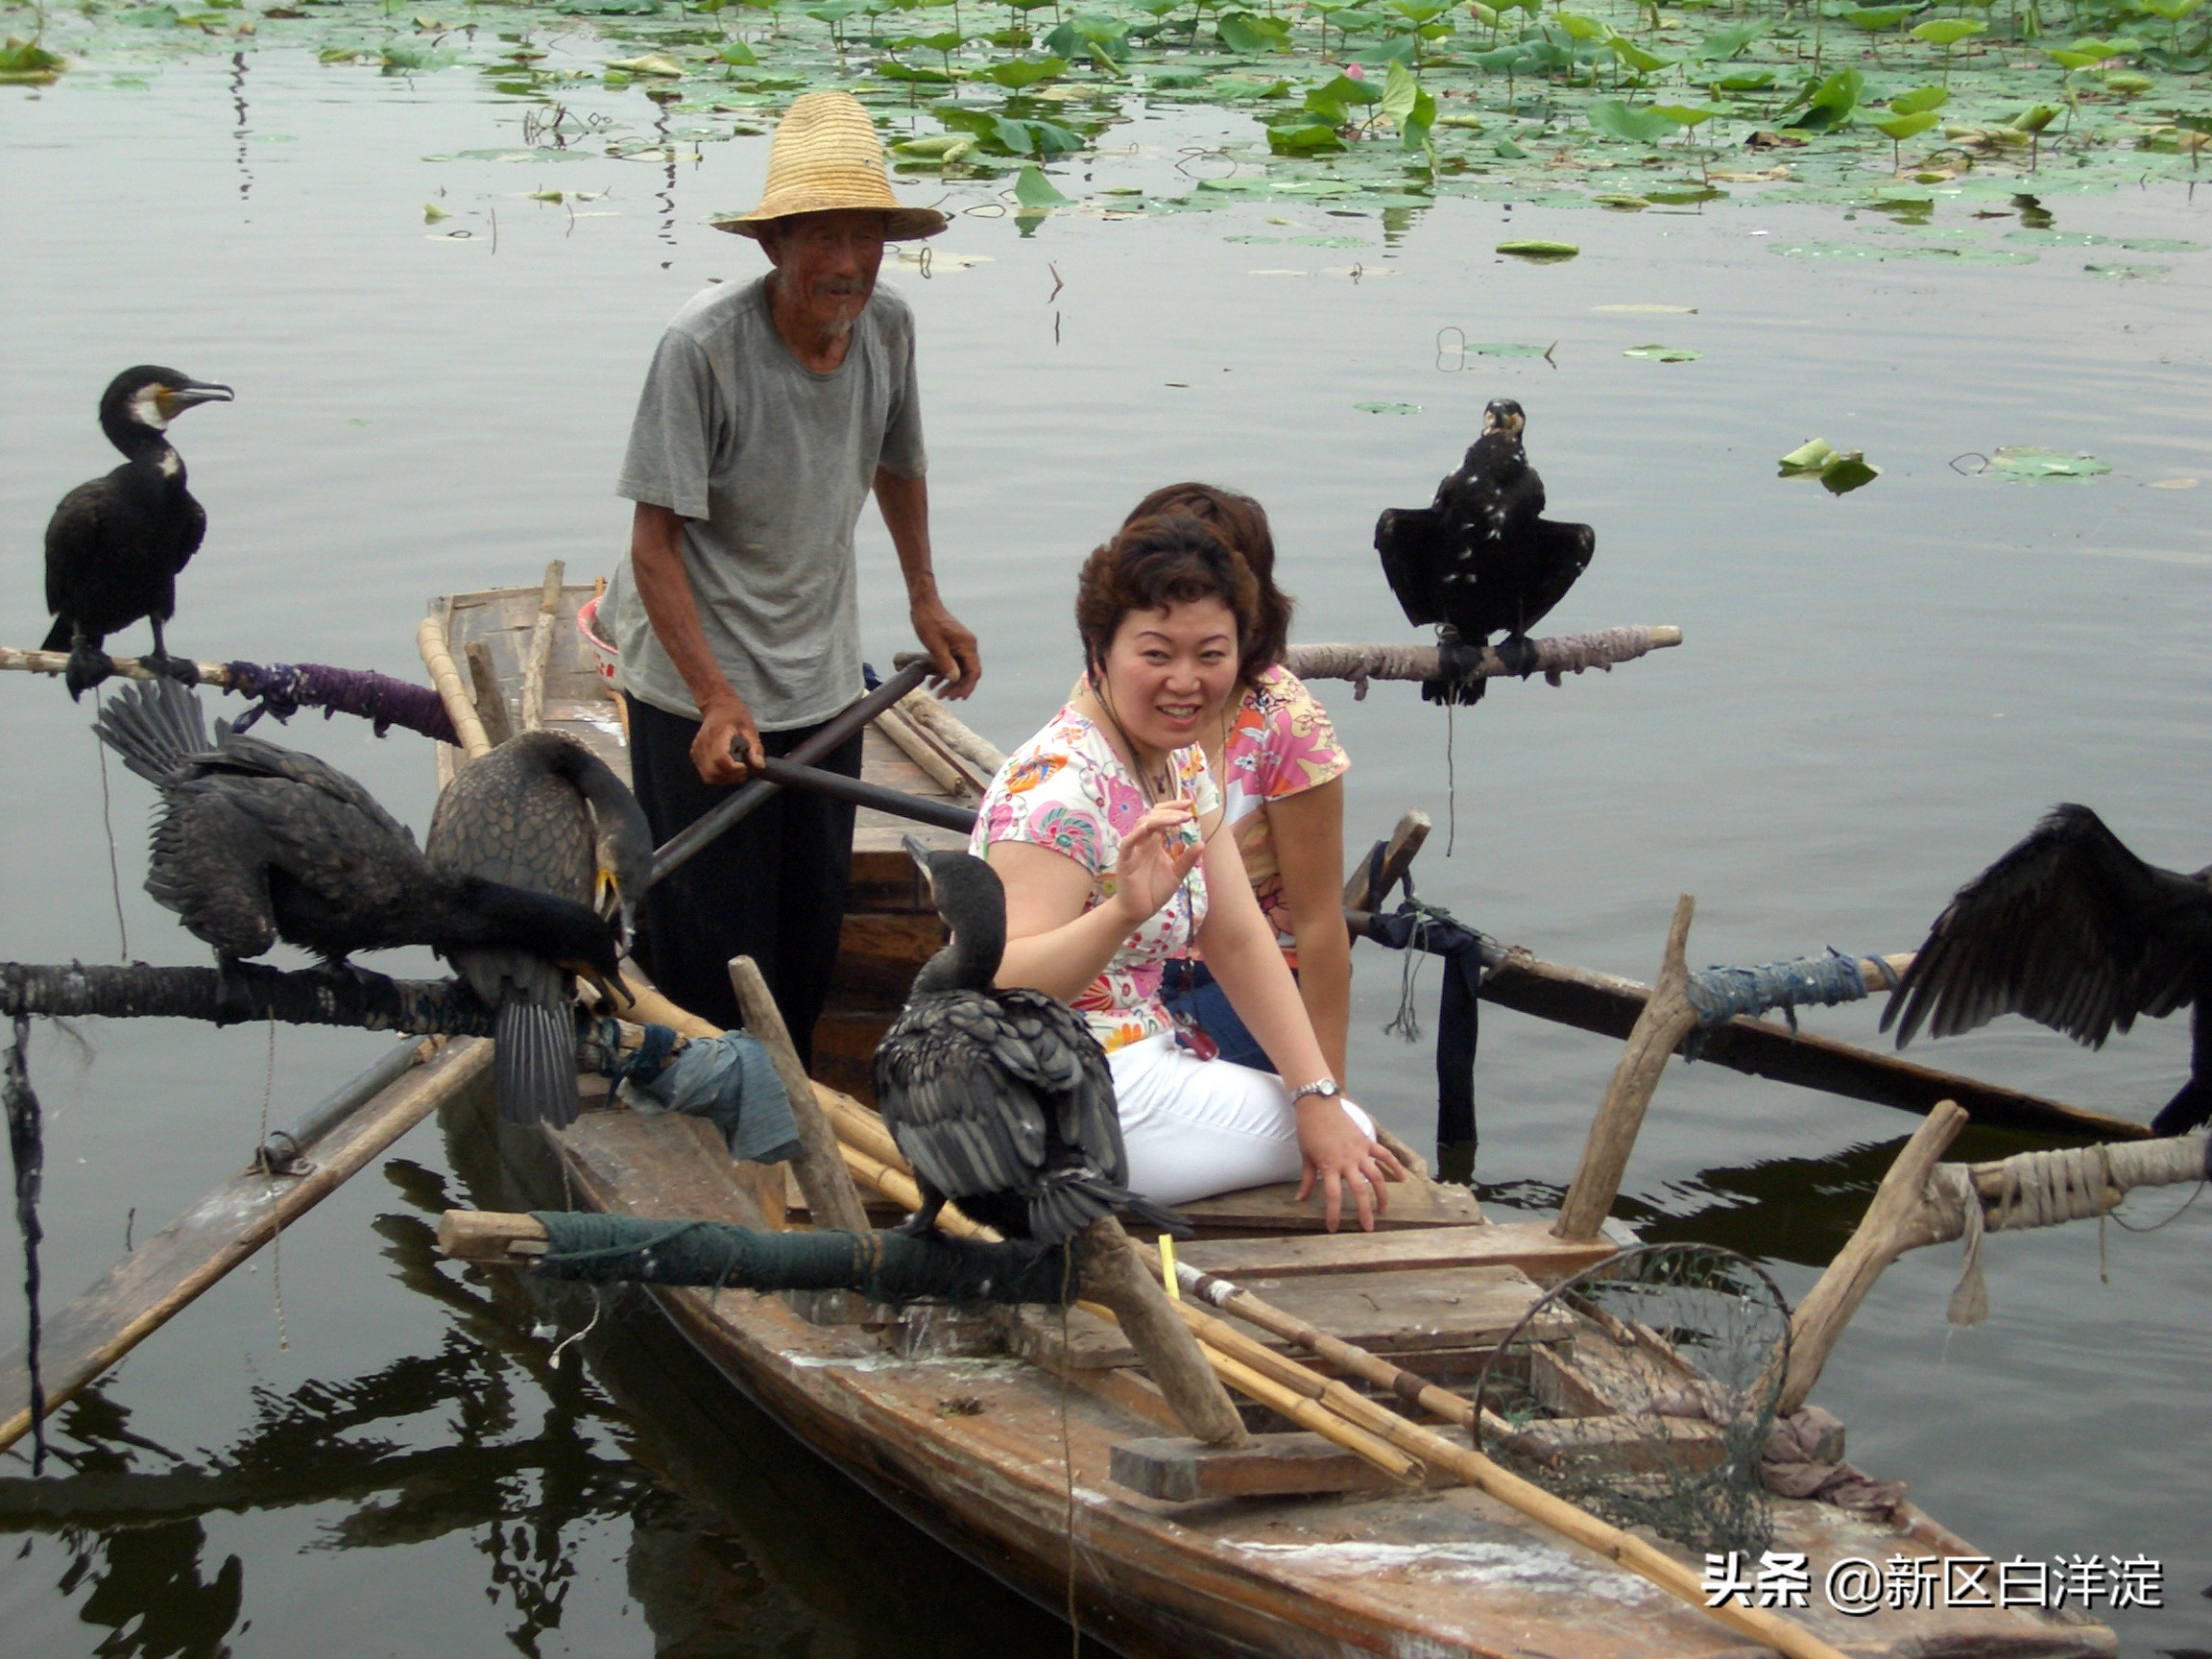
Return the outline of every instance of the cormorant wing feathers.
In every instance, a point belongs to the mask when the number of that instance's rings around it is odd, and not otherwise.
[[[953,1199],[978,1194],[1021,1191],[1032,1185],[1046,1162],[1047,1143],[1046,1107],[1022,1072],[1036,1070],[1033,1044],[1004,1033],[1005,1019],[992,998],[978,991],[953,990],[918,997],[886,1035],[876,1055],[874,1073],[879,1106],[898,1144],[924,1181]]]
[[[414,846],[413,831],[394,818],[359,781],[315,756],[232,731],[227,721],[216,722],[216,749],[199,758],[203,775],[218,772],[283,780],[305,786],[364,815],[378,828]]]
[[[1378,518],[1374,541],[1388,581],[1410,624],[1420,627],[1445,620],[1439,579],[1448,556],[1441,515],[1434,509],[1388,509]]]
[[[1926,1023],[1937,1038],[1971,1030],[2005,1013],[2021,1013],[2092,1047],[2101,1046],[2114,1026],[2126,1032],[2138,1015],[2162,1016],[2194,999],[2212,936],[2212,891],[2203,880],[2156,868],[2138,859],[2087,807],[2063,804],[2045,817],[2029,836],[1961,889],[1938,919],[1883,1015],[1883,1029],[1897,1022],[1901,1047]]]
[[[1127,1184],[1127,1160],[1119,1126],[1110,1068],[1103,1050],[1081,1015],[1044,992],[1019,988],[998,991],[995,996],[1004,1014],[998,1054],[1012,1074],[1039,1090],[1049,1103],[1059,1140],[1066,1146],[1080,1151],[1102,1177],[1119,1187]]]
[[[264,826],[232,796],[218,788],[184,781],[164,790],[166,808],[155,827],[146,890],[158,903],[178,914],[190,932],[227,956],[259,956],[276,942],[277,927],[267,873],[276,852]]]

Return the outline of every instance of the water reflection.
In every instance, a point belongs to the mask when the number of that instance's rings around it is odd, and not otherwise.
[[[251,1626],[243,1558],[218,1545],[229,1517],[313,1508],[298,1551],[408,1550],[466,1537],[508,1644],[530,1659],[573,1646],[564,1621],[617,1527],[627,1589],[661,1659],[709,1659],[823,1650],[873,1655],[970,1651],[969,1643],[1030,1652],[1065,1640],[1058,1625],[904,1527],[734,1397],[640,1298],[610,1299],[583,1366],[549,1362],[545,1310],[503,1273],[465,1274],[440,1256],[423,1214],[386,1214],[373,1223],[397,1279],[443,1309],[447,1322],[434,1352],[402,1355],[363,1375],[252,1392],[252,1422],[221,1451],[182,1454],[132,1429],[130,1411],[96,1387],[63,1409],[55,1450],[61,1479],[0,1479],[0,1539],[21,1533],[20,1563],[51,1538],[61,1557],[55,1588],[100,1635],[90,1649],[108,1659],[225,1659]],[[382,1171],[409,1209],[435,1214],[458,1202],[442,1176],[400,1159]],[[595,1307],[589,1291],[551,1286],[562,1329],[583,1328]],[[651,1427],[633,1419],[622,1403],[649,1394]],[[908,1618],[946,1638],[915,1637]]]
[[[228,84],[233,105],[235,123],[233,134],[236,141],[235,159],[241,181],[239,192],[241,201],[250,201],[254,178],[248,160],[249,133],[249,109],[246,92],[248,55],[242,50],[231,55],[232,73]]]

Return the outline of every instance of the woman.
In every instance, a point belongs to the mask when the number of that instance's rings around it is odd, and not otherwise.
[[[1326,712],[1303,684],[1282,664],[1293,603],[1274,585],[1274,545],[1264,511],[1254,498],[1214,486],[1190,481],[1155,490],[1131,513],[1127,521],[1182,513],[1205,522],[1249,566],[1258,588],[1255,671],[1240,679],[1226,721],[1208,725],[1200,736],[1248,878],[1297,980],[1310,1022],[1334,1076],[1345,1079],[1351,964],[1342,910],[1344,774],[1351,765]],[[1178,1023],[1204,1033],[1223,1059],[1266,1070],[1266,1059],[1202,961],[1194,957],[1168,967],[1164,1000]]]
[[[1384,1182],[1406,1171],[1374,1139],[1372,1120],[1343,1096],[1246,876],[1198,739],[1207,726],[1222,724],[1235,688],[1263,665],[1258,585],[1246,565],[1199,520],[1179,515],[1131,522],[1085,562],[1075,611],[1088,666],[1084,685],[1046,728],[1012,755],[986,793],[971,850],[987,858],[1006,885],[1008,940],[998,981],[1042,989],[1082,1011],[1110,1055],[1133,1188],[1167,1205],[1295,1176],[1302,1198],[1320,1185],[1329,1227],[1337,1226],[1347,1187],[1363,1228],[1386,1203]],[[1274,1066],[1274,1074],[1205,1061],[1180,1046],[1160,992],[1163,966],[1196,943],[1217,984]]]

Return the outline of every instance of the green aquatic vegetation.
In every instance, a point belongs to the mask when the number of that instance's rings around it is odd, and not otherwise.
[[[1839,451],[1824,440],[1815,438],[1779,459],[1779,476],[1816,478],[1832,494],[1840,495],[1863,487],[1880,475],[1880,469],[1866,462],[1862,451]]]
[[[66,66],[64,57],[45,49],[35,40],[27,40],[10,35],[0,44],[0,84],[44,85],[52,84]]]
[[[2015,0],[1968,10],[1811,0],[1745,14],[1677,0],[1474,0],[1464,9],[1418,0],[1005,0],[1005,9],[926,0],[451,0],[432,13],[367,0],[167,6],[74,0],[46,9],[44,33],[0,57],[0,81],[33,81],[90,65],[101,86],[180,58],[280,49],[314,53],[331,72],[412,75],[462,64],[484,78],[488,109],[591,101],[592,122],[519,153],[654,155],[764,130],[796,91],[843,85],[878,112],[899,166],[967,182],[1084,152],[1148,104],[1209,105],[1222,111],[1222,169],[1274,185],[1329,188],[1409,219],[1448,195],[1561,206],[1664,204],[1704,182],[1698,152],[1735,149],[1743,158],[1716,176],[1746,199],[1864,205],[1875,182],[1905,169],[1904,144],[1928,139],[1911,169],[1941,216],[1957,195],[2008,197],[2036,172],[2065,191],[2187,176],[2212,133],[2212,10],[2200,0]],[[1197,211],[1222,198],[1193,181],[1143,199],[1144,212]],[[667,112],[689,122],[681,140],[664,126],[642,137]],[[1906,257],[1996,257],[1958,249]]]
[[[1623,355],[1626,357],[1670,364],[1700,360],[1703,354],[1695,349],[1653,343],[1630,348],[1623,350]]]
[[[1990,452],[1980,471],[1983,476],[1994,476],[2006,481],[2031,483],[2057,480],[2082,480],[2111,472],[2110,465],[2085,453],[2058,451],[2034,445],[2007,445]]]
[[[1537,263],[1554,263],[1575,258],[1581,251],[1577,245],[1558,241],[1540,239],[1516,239],[1498,243],[1495,248],[1498,253]]]

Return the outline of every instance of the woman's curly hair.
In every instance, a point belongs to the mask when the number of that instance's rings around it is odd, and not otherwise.
[[[1241,677],[1248,685],[1258,669],[1283,661],[1295,600],[1279,589],[1274,581],[1275,551],[1266,513],[1257,500],[1240,493],[1199,482],[1186,481],[1156,489],[1139,503],[1124,522],[1173,514],[1189,515],[1212,526],[1234,553],[1238,554],[1249,566],[1258,586],[1257,657],[1247,656],[1253,669]]]
[[[1263,652],[1260,586],[1247,562],[1212,526],[1189,514],[1173,513],[1131,520],[1087,558],[1079,578],[1074,613],[1088,671],[1097,683],[1105,655],[1125,618],[1133,613],[1157,611],[1206,598],[1219,599],[1235,618],[1239,651],[1239,679],[1248,681],[1268,663]]]

